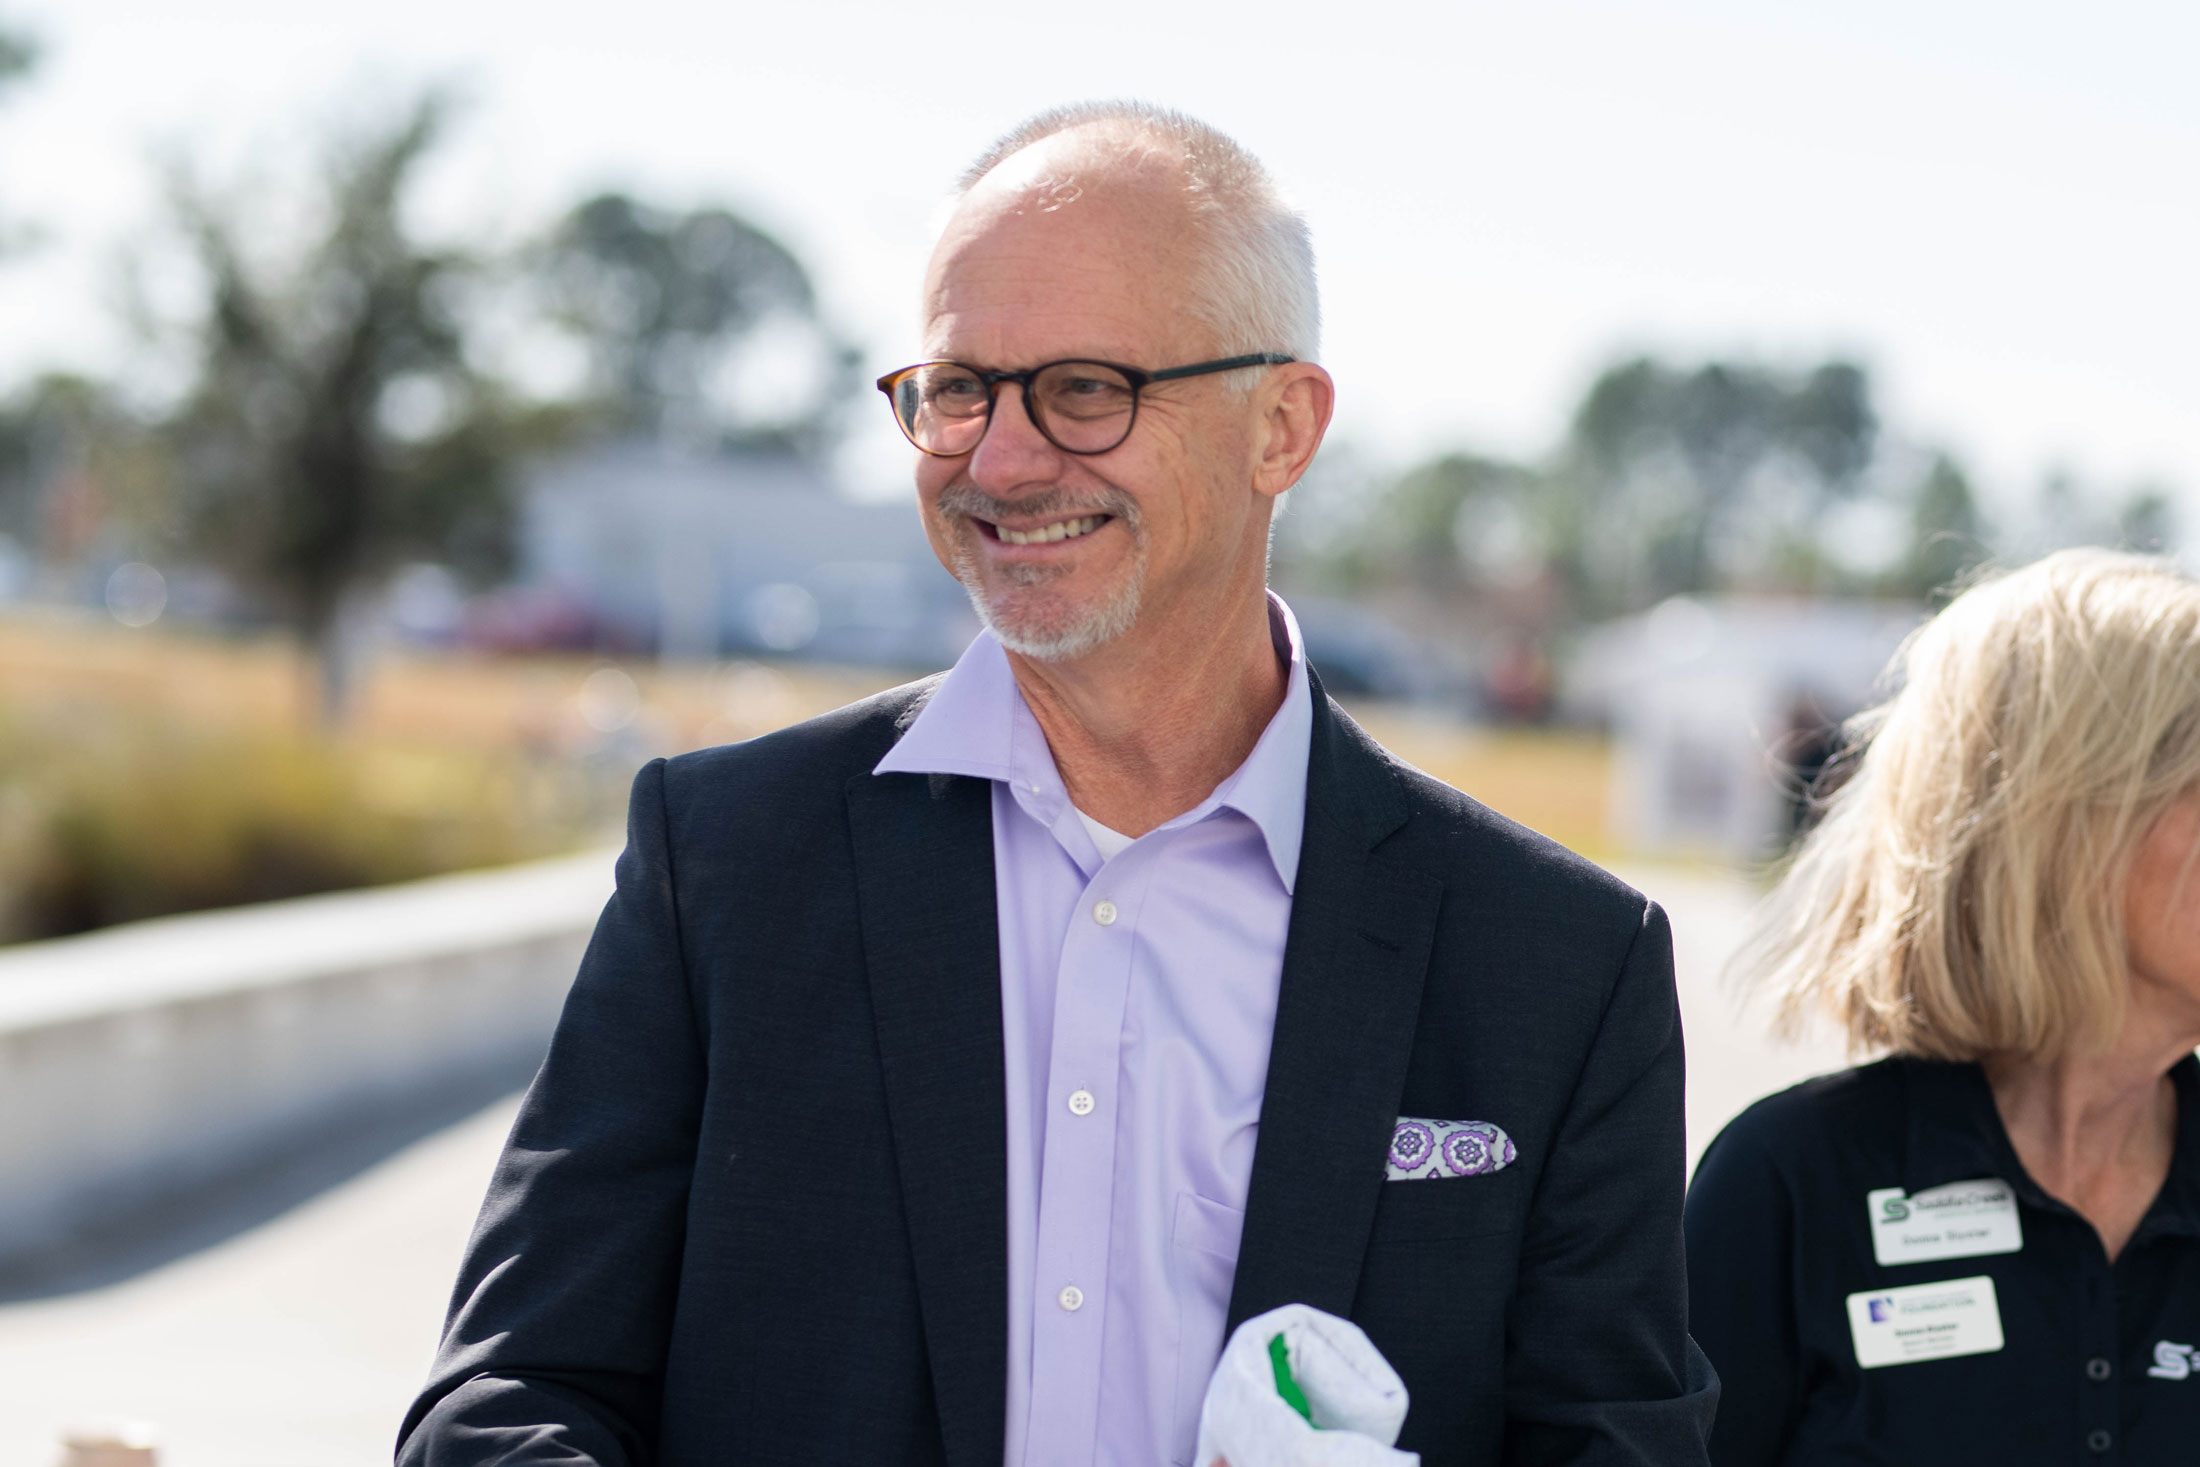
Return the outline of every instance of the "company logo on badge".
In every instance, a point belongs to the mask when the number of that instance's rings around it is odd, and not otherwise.
[[[1867,1369],[1998,1351],[2005,1345],[1993,1280],[1986,1275],[1879,1291],[1866,1291],[1848,1295],[1846,1303],[1858,1365]]]
[[[1877,1189],[1866,1194],[1875,1258],[1883,1266],[2017,1252],[2023,1248],[2022,1228],[2012,1189],[2004,1181],[1990,1178],[1949,1184],[1908,1195],[1902,1188]]]

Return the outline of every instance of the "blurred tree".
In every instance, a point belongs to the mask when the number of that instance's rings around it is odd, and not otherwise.
[[[1476,589],[1531,576],[1542,569],[1544,528],[1537,520],[1539,476],[1525,466],[1477,455],[1452,453],[1409,470],[1391,484],[1377,506],[1360,551],[1363,577],[1406,582],[1438,594]]]
[[[47,477],[52,453],[51,440],[40,392],[34,387],[0,404],[0,535],[28,545],[36,536],[39,491]]]
[[[649,206],[617,192],[588,199],[572,210],[531,254],[553,322],[577,337],[588,358],[591,391],[619,429],[702,439],[814,441],[828,430],[834,410],[849,396],[856,354],[821,324],[810,278],[796,257],[770,235],[725,207],[708,207],[680,213]],[[728,386],[730,371],[775,328],[793,328],[777,342],[782,357],[768,366],[781,379],[809,374],[811,388],[773,410],[752,409]]]
[[[33,549],[50,569],[61,569],[101,544],[116,554],[148,555],[164,547],[166,507],[160,446],[106,384],[73,374],[49,372],[0,403],[0,535]]]
[[[2166,490],[2148,487],[2137,490],[2129,497],[2118,515],[2118,538],[2123,548],[2153,554],[2167,553],[2176,547],[2176,517],[2172,499]]]
[[[1951,592],[1966,575],[1991,557],[1986,528],[1969,480],[1954,459],[1945,452],[1936,452],[1916,489],[1911,511],[1911,544],[1892,577],[1890,588],[1901,595],[1922,599]]]
[[[1330,594],[1349,593],[1355,588],[1356,560],[1367,534],[1370,510],[1390,484],[1391,478],[1356,442],[1332,432],[1313,464],[1280,504],[1272,533],[1271,557],[1278,574],[1293,584]]]
[[[498,388],[468,362],[461,298],[471,262],[413,237],[403,215],[404,196],[445,125],[446,106],[430,93],[384,124],[339,142],[330,152],[311,231],[289,251],[261,252],[242,200],[217,195],[179,172],[170,191],[174,213],[204,285],[204,306],[189,338],[192,384],[167,430],[176,450],[180,520],[191,546],[263,598],[297,629],[317,656],[323,715],[340,716],[349,682],[345,614],[355,594],[404,559],[434,559],[483,578],[501,571],[509,557],[512,508],[505,471],[514,426]]]
[[[0,21],[0,99],[4,99],[34,69],[39,57],[39,48],[36,42],[26,34],[10,29],[6,23]],[[5,216],[0,216],[0,250],[8,244],[11,231]]]
[[[39,47],[31,38],[0,23],[0,97],[4,95],[35,67],[39,55]]]
[[[2115,544],[2157,553],[2176,547],[2175,494],[2152,485],[2132,492],[2121,504],[2062,469],[2047,474],[2032,507],[2009,506],[2016,528],[1991,524],[1964,469],[1947,451],[1885,450],[1866,372],[1838,359],[1798,372],[1747,362],[1684,367],[1641,356],[1615,364],[1597,377],[1572,416],[1566,439],[1538,465],[1450,452],[1385,478],[1358,462],[1333,485],[1310,473],[1318,514],[1286,516],[1275,542],[1277,576],[1286,586],[1381,600],[1390,614],[1433,631],[1467,629],[1521,645],[1577,623],[1640,609],[1675,594],[1736,589],[1930,598],[1957,588],[1976,567],[2001,556],[2025,559],[2071,544]]]
[[[2020,541],[2022,555],[2044,554],[2066,547],[2089,545],[2112,547],[2148,553],[2174,552],[2177,548],[2176,497],[2172,490],[2156,485],[2140,485],[2118,499],[2107,487],[2088,483],[2068,466],[2056,466],[2043,477]]]
[[[1645,357],[1614,365],[1594,382],[1576,412],[1553,478],[1553,490],[1570,501],[1550,515],[1564,535],[1553,549],[1583,607],[1599,612],[1638,608],[1677,593],[1708,590],[1763,574],[1790,580],[1819,520],[1833,503],[1855,492],[1875,450],[1878,424],[1865,371],[1849,362],[1830,361],[1799,375],[1756,364],[1712,362],[1689,371]]]

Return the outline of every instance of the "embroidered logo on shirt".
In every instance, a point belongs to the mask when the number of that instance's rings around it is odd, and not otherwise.
[[[2185,1380],[2195,1373],[2195,1360],[2200,1354],[2193,1345],[2176,1343],[2165,1340],[2156,1343],[2153,1351],[2154,1363],[2146,1372],[2149,1377],[2168,1380]]]
[[[1515,1160],[1518,1152],[1510,1136],[1494,1123],[1399,1117],[1385,1162],[1387,1180],[1432,1179],[1478,1176],[1505,1168]]]

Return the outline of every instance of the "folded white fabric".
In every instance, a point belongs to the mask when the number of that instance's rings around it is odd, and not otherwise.
[[[1294,1303],[1244,1321],[1231,1336],[1209,1385],[1202,1408],[1195,1467],[1211,1467],[1220,1458],[1233,1467],[1418,1467],[1419,1456],[1392,1448],[1408,1411],[1408,1394],[1400,1378],[1356,1324],[1305,1305]],[[1283,1396],[1270,1345],[1279,1334],[1283,1340],[1291,1376],[1305,1398],[1311,1421]]]

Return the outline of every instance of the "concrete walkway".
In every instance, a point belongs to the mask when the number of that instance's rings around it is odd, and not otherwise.
[[[283,1215],[205,1250],[103,1288],[0,1307],[0,1467],[53,1467],[62,1430],[142,1421],[156,1427],[164,1467],[368,1467],[387,1462],[398,1418],[427,1370],[451,1278],[514,1105],[509,1099],[405,1150]],[[1839,1051],[1824,1044],[1795,1050],[1772,1049],[1752,1024],[1738,1020],[1714,981],[1752,896],[1736,879],[1651,868],[1628,875],[1667,906],[1675,922],[1691,1070],[1689,1105],[1692,1156],[1742,1104],[1793,1080],[1843,1063]]]
[[[516,1102],[507,1100],[413,1146],[276,1219],[201,1252],[106,1288],[0,1307],[0,1467],[53,1467],[62,1430],[143,1422],[155,1427],[163,1467],[364,1467],[388,1461],[399,1416],[426,1374],[450,1283]]]

